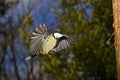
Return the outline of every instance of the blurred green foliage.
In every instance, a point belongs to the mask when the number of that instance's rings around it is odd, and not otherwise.
[[[25,44],[28,51],[29,49],[30,39],[31,35],[30,31],[32,24],[33,26],[33,22],[34,20],[32,16],[31,16],[29,11],[26,11],[26,15],[20,18],[20,21],[21,25],[19,29],[18,30],[21,35],[23,42],[24,46]]]
[[[39,56],[38,59],[41,64],[40,65],[41,73],[40,77],[46,76],[48,80],[115,80],[116,78],[116,64],[115,60],[114,45],[112,41],[110,45],[106,44],[106,42],[113,30],[112,25],[113,20],[112,15],[112,1],[110,0],[61,0],[59,8],[61,10],[52,8],[50,9],[58,15],[58,28],[63,32],[71,36],[78,35],[82,36],[78,39],[76,41],[72,46],[71,44],[71,48],[64,52],[56,53],[58,54],[45,55]],[[25,17],[21,19],[22,27],[20,27],[19,31],[21,34],[24,42],[28,47],[29,43],[30,34],[29,29],[32,27],[28,27],[32,25],[33,21],[32,17],[27,13]]]

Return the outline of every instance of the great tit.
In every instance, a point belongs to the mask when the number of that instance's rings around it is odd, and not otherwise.
[[[29,60],[30,60],[34,58],[36,56],[40,54],[46,54],[51,53],[58,52],[69,47],[69,41],[68,40],[69,36],[56,32],[50,32],[47,28],[45,24],[41,24],[34,30],[36,31],[32,32],[32,34],[30,44],[30,50],[32,54],[32,55],[29,56],[24,59]]]

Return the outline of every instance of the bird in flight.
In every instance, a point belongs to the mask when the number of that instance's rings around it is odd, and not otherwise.
[[[68,41],[69,37],[68,35],[67,37],[67,35],[56,32],[50,32],[46,26],[45,24],[41,24],[35,29],[36,30],[32,32],[32,35],[30,39],[31,39],[30,43],[30,47],[31,55],[25,58],[26,60],[30,60],[34,58],[36,56],[40,54],[46,54],[58,52],[69,47],[69,39]]]

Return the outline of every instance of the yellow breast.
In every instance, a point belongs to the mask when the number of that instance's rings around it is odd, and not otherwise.
[[[57,40],[51,35],[44,41],[43,46],[43,54],[48,54],[49,51],[53,49],[56,44]]]

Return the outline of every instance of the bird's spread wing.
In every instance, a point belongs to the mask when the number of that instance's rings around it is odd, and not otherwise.
[[[35,30],[32,34],[30,45],[30,49],[33,54],[39,54],[43,51],[41,51],[42,49],[42,45],[44,41],[48,36],[50,34],[46,26],[44,25],[46,24],[40,24]]]
[[[56,52],[57,52],[61,50],[65,49],[69,47],[69,43],[67,39],[63,39],[59,41],[57,46],[52,50]]]

